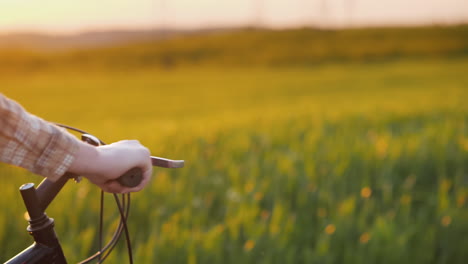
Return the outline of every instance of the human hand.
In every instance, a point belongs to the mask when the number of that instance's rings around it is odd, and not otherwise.
[[[95,147],[85,143],[81,144],[75,159],[69,169],[69,172],[85,177],[93,183],[100,187],[104,191],[112,193],[123,193],[140,191],[143,187],[147,185],[152,175],[152,167],[149,150],[145,147],[135,140],[124,140],[112,144]],[[142,181],[138,186],[131,188],[123,186],[115,180],[134,167],[138,167],[142,169],[143,177]]]

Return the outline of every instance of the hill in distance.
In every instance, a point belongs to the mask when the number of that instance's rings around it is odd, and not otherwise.
[[[0,34],[0,49],[20,49],[40,51],[61,51],[73,49],[86,49],[100,47],[112,46],[118,44],[127,44],[136,42],[155,41],[170,38],[175,36],[197,34],[210,32],[227,31],[228,29],[185,30],[162,29],[156,30],[119,30],[97,31],[92,31],[74,34],[58,35],[39,33],[16,33]]]
[[[87,69],[91,68],[122,69],[149,67],[170,68],[184,66],[269,66],[314,65],[318,63],[355,61],[360,62],[412,57],[416,58],[437,57],[459,57],[468,55],[468,25],[441,27],[370,28],[364,29],[324,30],[305,28],[279,30],[246,28],[242,29],[221,30],[160,32],[154,31],[116,32],[99,32],[68,36],[51,36],[33,35],[11,36],[0,38],[0,43],[11,43],[0,50],[0,72],[40,70],[55,68]]]

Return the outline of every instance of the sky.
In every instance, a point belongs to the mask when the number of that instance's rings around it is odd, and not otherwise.
[[[356,26],[402,24],[440,24],[468,22],[468,0],[78,0],[0,0],[0,33],[23,32],[39,32],[63,34],[90,31],[114,29],[138,29],[175,28],[194,29],[210,27],[226,27],[252,25],[257,25],[280,28],[302,26],[341,27]]]

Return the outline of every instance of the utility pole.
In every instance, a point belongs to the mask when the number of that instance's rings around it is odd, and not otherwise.
[[[253,0],[254,2],[254,8],[253,27],[259,28],[262,27],[263,23],[263,16],[264,4],[264,0]]]
[[[166,0],[160,0],[159,5],[160,13],[159,11],[160,19],[160,26],[161,32],[163,32],[167,29],[166,12]]]
[[[357,0],[343,0],[345,1],[344,5],[346,10],[345,11],[347,15],[346,22],[345,21],[347,27],[352,27],[354,20],[353,22],[353,17],[356,4]]]
[[[319,10],[319,16],[318,26],[321,28],[326,28],[329,21],[328,22],[329,14],[329,7],[327,1],[329,0],[321,0],[320,6],[318,10]]]

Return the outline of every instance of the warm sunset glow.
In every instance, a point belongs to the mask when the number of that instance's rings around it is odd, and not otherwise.
[[[368,0],[351,0],[347,1],[337,0],[200,0],[196,1],[188,0],[109,0],[93,1],[89,0],[75,1],[49,0],[0,0],[0,32],[19,31],[42,31],[68,33],[77,31],[116,28],[123,29],[168,27],[191,28],[229,26],[258,24],[265,26],[282,27],[304,25],[329,26],[356,26],[370,24],[457,23],[463,21],[468,21],[468,1],[460,0],[430,0],[422,1],[384,0],[380,1]]]

